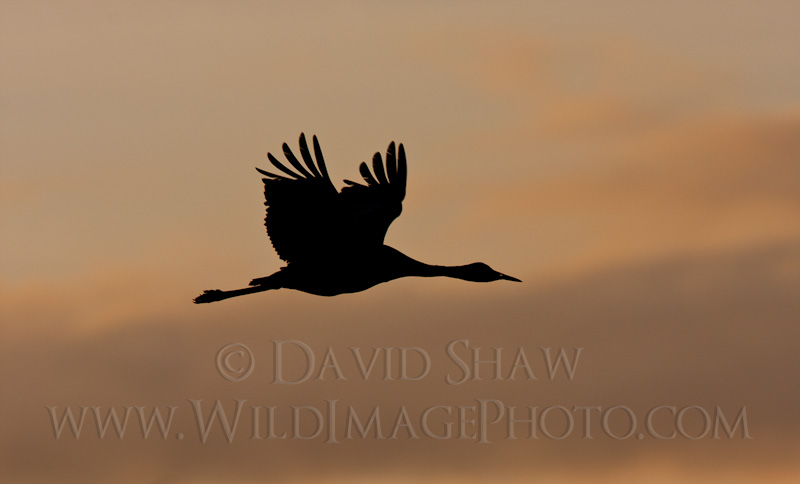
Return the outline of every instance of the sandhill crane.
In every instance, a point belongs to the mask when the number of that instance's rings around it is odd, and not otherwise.
[[[281,175],[255,168],[262,174],[267,210],[265,225],[274,249],[287,265],[271,275],[252,280],[247,288],[225,291],[215,289],[205,291],[194,299],[195,303],[208,303],[246,294],[281,288],[288,288],[323,296],[331,296],[362,291],[381,283],[408,276],[434,277],[442,276],[477,282],[504,280],[522,282],[515,278],[501,273],[480,262],[459,266],[438,266],[420,262],[383,243],[390,224],[400,215],[406,190],[407,167],[404,147],[401,143],[396,151],[394,141],[387,148],[385,166],[380,153],[375,153],[372,162],[374,174],[364,162],[359,165],[360,173],[366,184],[343,180],[347,185],[338,192],[331,182],[317,138],[313,137],[314,161],[304,136],[299,137],[300,154],[306,166],[300,163],[287,144],[283,144],[284,155],[294,169],[289,168],[268,153],[270,161]]]

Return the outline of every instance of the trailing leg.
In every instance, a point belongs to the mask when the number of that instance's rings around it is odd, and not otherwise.
[[[256,279],[250,282],[251,287],[233,290],[224,291],[218,289],[206,290],[192,301],[196,304],[209,303],[243,295],[266,291],[274,289],[278,289],[282,287],[277,277],[278,273],[268,276]]]

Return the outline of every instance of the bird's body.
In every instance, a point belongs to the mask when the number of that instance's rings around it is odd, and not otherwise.
[[[205,303],[272,289],[287,288],[322,296],[331,296],[362,291],[381,283],[408,276],[434,277],[443,276],[478,282],[518,279],[496,272],[481,262],[462,266],[434,266],[417,261],[382,243],[390,223],[401,214],[406,187],[406,164],[405,153],[402,143],[396,154],[394,141],[388,147],[385,167],[379,152],[373,156],[374,176],[365,163],[360,164],[360,172],[367,185],[345,180],[347,186],[337,192],[328,175],[317,139],[313,138],[316,164],[312,157],[303,134],[300,135],[300,149],[305,167],[296,159],[287,144],[283,143],[283,151],[294,170],[286,167],[268,153],[269,161],[284,174],[279,175],[257,169],[263,175],[267,212],[265,226],[276,253],[289,264],[274,274],[252,280],[249,287],[232,291],[210,290],[195,298],[194,303]]]

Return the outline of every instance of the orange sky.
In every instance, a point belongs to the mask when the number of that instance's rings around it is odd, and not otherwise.
[[[8,482],[106,482],[113,477],[132,482],[263,482],[267,476],[282,482],[462,482],[546,480],[550,482],[709,482],[796,481],[800,398],[796,288],[800,286],[800,58],[795,51],[800,6],[789,2],[611,2],[508,2],[395,6],[363,2],[274,4],[263,2],[20,2],[0,3],[0,303],[3,391],[0,465]],[[333,398],[361,407],[464,405],[478,398],[496,398],[510,405],[625,405],[640,411],[660,405],[748,408],[753,439],[500,441],[488,446],[450,440],[355,441],[335,447],[319,442],[226,442],[218,435],[206,444],[178,440],[100,439],[89,430],[79,439],[54,439],[45,406],[182,406],[181,429],[191,429],[188,398],[231,403],[236,398],[278,405],[311,405]],[[327,299],[281,290],[198,307],[189,301],[204,288],[237,288],[282,266],[263,231],[262,185],[255,169],[286,140],[293,146],[300,132],[318,135],[334,182],[357,176],[357,165],[394,140],[405,143],[409,159],[409,183],[403,214],[390,228],[386,242],[413,257],[435,264],[485,263],[526,283],[472,284],[455,280],[399,280],[362,293]],[[248,382],[228,383],[214,371],[214,355],[225,343],[240,342],[252,347],[258,361],[270,361],[274,339],[301,340],[319,348],[419,346],[431,352],[435,374],[418,382],[328,381],[275,387],[262,366]],[[533,356],[542,347],[584,348],[574,381],[479,381],[462,387],[444,384],[445,344],[460,339],[512,353],[521,345]]]

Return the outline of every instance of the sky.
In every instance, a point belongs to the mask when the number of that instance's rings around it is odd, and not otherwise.
[[[8,482],[351,482],[795,482],[800,475],[798,327],[800,272],[800,65],[795,2],[460,2],[336,2],[25,2],[0,0],[0,371],[3,383],[0,472]],[[357,178],[357,166],[394,140],[405,144],[410,176],[402,215],[389,228],[386,243],[419,260],[446,266],[482,261],[525,282],[479,284],[449,279],[402,279],[356,294],[325,298],[282,289],[197,307],[190,301],[205,288],[235,289],[282,266],[263,229],[263,186],[254,167],[267,168],[267,151],[279,155],[283,141],[294,147],[301,132],[318,135],[333,182]],[[329,420],[341,439],[252,439],[252,424],[265,433],[268,406],[274,406],[277,430],[292,433],[292,407],[313,407],[325,415],[333,399],[340,410]],[[239,432],[228,442],[220,425],[202,440],[196,416],[219,402],[229,417],[243,401]],[[143,438],[134,407],[167,409],[176,407],[173,430]],[[386,436],[344,439],[350,407],[363,419],[379,407]],[[536,439],[525,439],[525,423],[513,424],[519,439],[510,439],[505,425],[511,409],[548,409]],[[125,435],[96,433],[91,407],[133,412]],[[79,437],[66,429],[56,438],[49,408],[89,412]],[[733,422],[744,408],[748,428],[717,439],[703,433],[703,414]],[[492,364],[478,363],[479,376],[459,384],[460,361],[496,359],[500,347],[499,379]],[[472,435],[482,400],[489,443],[458,437]],[[299,410],[298,436],[314,433],[314,409]],[[405,348],[409,373],[430,370],[420,379],[399,380],[400,348]],[[435,439],[420,429],[425,409],[435,435],[451,423],[452,438]],[[575,372],[547,370],[561,348]],[[274,382],[279,361],[289,379],[314,374],[296,385]],[[284,343],[285,362],[276,356],[280,340],[300,342],[315,356],[312,366],[298,343]],[[249,365],[253,374],[231,382],[222,373]],[[666,440],[683,408],[684,432]],[[251,350],[217,358],[234,342]],[[624,436],[628,410],[637,420],[629,438]],[[362,373],[368,355],[377,355],[369,378]],[[391,436],[403,408],[409,421]],[[653,429],[647,428],[647,413],[657,408]]]

